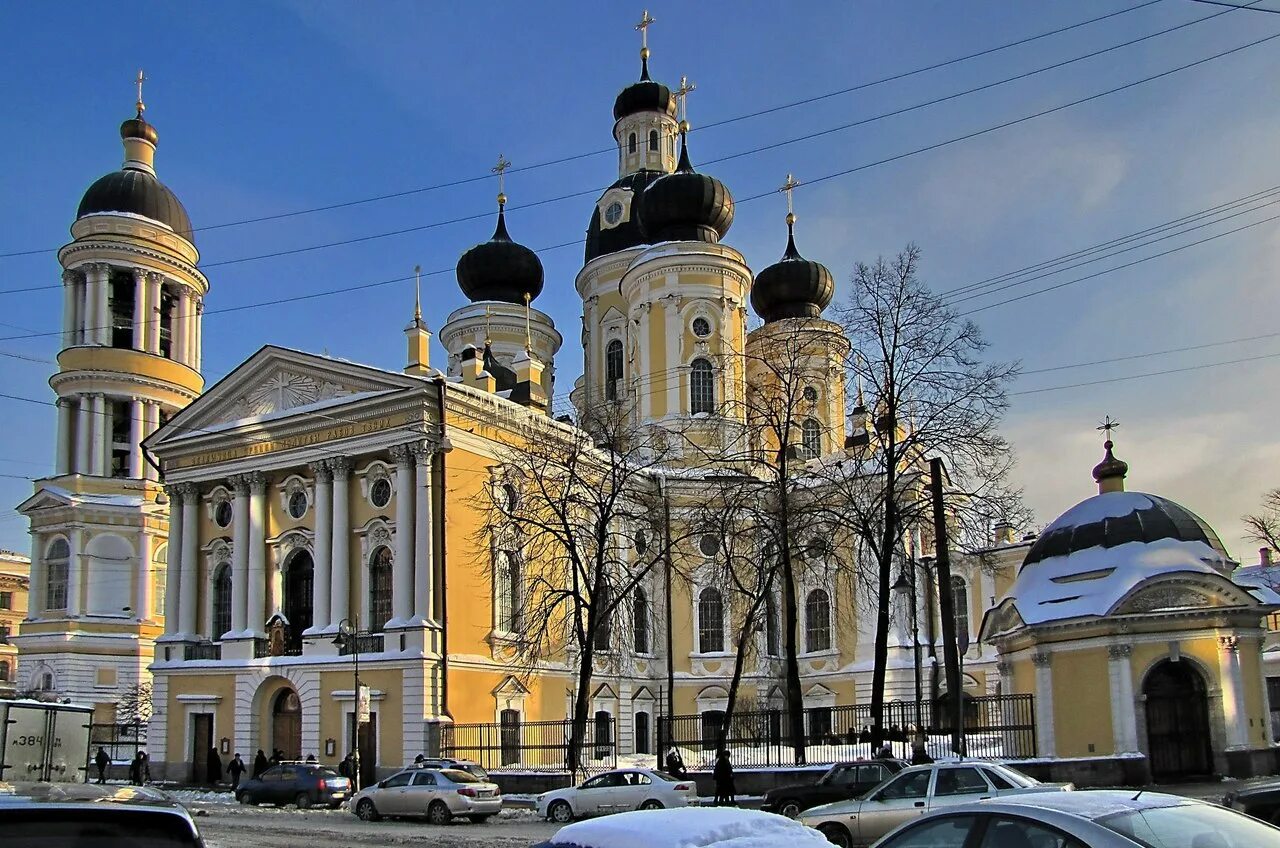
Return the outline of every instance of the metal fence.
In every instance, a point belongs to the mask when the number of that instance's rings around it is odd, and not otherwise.
[[[108,724],[92,723],[90,727],[90,756],[95,755],[98,747],[103,747],[113,762],[128,762],[134,759],[138,751],[145,748],[147,743],[147,725],[142,723]]]
[[[477,762],[488,771],[562,771],[567,769],[568,747],[572,732],[572,721],[522,722],[514,712],[500,723],[444,725],[441,730],[441,755]],[[588,723],[580,757],[582,770],[591,772],[615,768],[617,749],[616,722],[609,713],[597,713]]]
[[[973,759],[1016,759],[1036,756],[1033,695],[1015,694],[964,699],[964,754]],[[807,708],[803,717],[805,761],[810,765],[872,757],[875,752],[872,739],[870,704]],[[797,764],[789,714],[781,709],[756,712],[735,713],[724,731],[723,745],[729,750],[734,767],[783,767]],[[936,759],[954,756],[951,734],[955,724],[955,702],[945,697],[936,701],[893,702],[884,704],[884,741],[899,758],[908,759],[912,756],[910,730],[918,725],[924,729],[926,753]],[[659,762],[670,748],[676,747],[688,769],[712,769],[725,718],[722,711],[707,711],[700,714],[658,718]]]

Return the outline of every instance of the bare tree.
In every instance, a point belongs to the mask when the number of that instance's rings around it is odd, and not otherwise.
[[[651,430],[636,426],[623,404],[608,404],[588,413],[579,429],[544,420],[531,420],[502,452],[478,507],[485,518],[479,539],[506,563],[518,563],[518,575],[498,575],[507,584],[496,586],[506,620],[499,628],[513,632],[512,646],[525,673],[532,673],[546,659],[568,656],[575,672],[571,733],[566,754],[566,767],[575,774],[580,771],[587,730],[593,676],[620,643],[620,625],[633,607],[635,590],[683,537],[664,533],[655,519],[663,513],[654,476],[667,460],[666,443]],[[637,534],[644,534],[644,544],[637,544]]]
[[[876,619],[871,707],[874,736],[881,738],[894,562],[902,563],[909,544],[917,554],[932,545],[927,488],[927,460],[941,456],[949,474],[947,493],[952,548],[976,550],[990,543],[978,530],[994,517],[1019,522],[1025,513],[1019,492],[1008,483],[1015,455],[997,429],[1007,405],[1007,384],[1018,374],[1018,363],[984,363],[981,357],[987,346],[976,324],[963,320],[918,278],[920,250],[912,244],[891,260],[856,266],[848,299],[837,315],[858,354],[852,366],[858,383],[854,405],[855,431],[843,459],[830,465],[827,478],[828,504],[844,527],[857,537],[870,572],[866,584],[873,594]]]
[[[116,714],[118,723],[125,724],[146,724],[150,719],[153,713],[152,686],[150,682],[143,682],[127,688],[121,696],[117,704]]]
[[[1246,528],[1246,538],[1269,547],[1280,552],[1280,487],[1266,493],[1263,499],[1260,511],[1243,517]]]

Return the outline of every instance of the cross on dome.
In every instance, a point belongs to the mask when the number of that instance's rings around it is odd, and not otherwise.
[[[140,118],[145,110],[143,98],[143,85],[146,79],[143,69],[139,69],[136,77],[137,95],[136,106],[138,115]]]
[[[647,50],[647,30],[656,20],[650,16],[647,9],[643,11],[641,21],[636,24],[634,28],[640,32],[642,37],[642,50]]]
[[[497,174],[499,187],[498,200],[500,206],[504,206],[507,200],[504,188],[505,171],[509,169],[512,165],[511,161],[506,160],[504,156],[500,153],[497,164],[490,171]]]
[[[679,116],[681,131],[687,132],[689,128],[687,118],[687,96],[696,89],[696,85],[688,81],[687,76],[682,76],[679,87],[674,93],[677,99]]]
[[[788,225],[794,224],[796,217],[794,213],[793,202],[793,190],[801,184],[792,174],[788,172],[785,183],[778,190],[786,194],[787,202],[787,221]]]

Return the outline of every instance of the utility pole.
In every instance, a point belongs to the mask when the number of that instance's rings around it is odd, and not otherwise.
[[[930,486],[933,511],[938,598],[942,629],[945,674],[947,682],[948,696],[955,699],[954,709],[953,750],[963,756],[964,741],[963,720],[963,689],[959,661],[953,593],[951,587],[951,577],[946,519],[943,498],[943,464],[941,458],[932,458],[930,462],[931,477]]]

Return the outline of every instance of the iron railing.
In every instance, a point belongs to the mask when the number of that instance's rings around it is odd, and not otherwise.
[[[130,723],[108,724],[92,723],[90,727],[90,756],[95,755],[99,746],[106,751],[113,762],[126,763],[134,759],[138,751],[145,748],[147,743],[147,723]]]
[[[272,652],[269,638],[259,637],[255,637],[254,642],[254,658],[265,658],[273,656],[301,656],[303,651],[301,643],[293,644],[286,641],[281,650],[277,653]]]
[[[184,653],[184,660],[221,660],[221,645],[216,643],[208,642],[201,642],[199,643],[191,643],[183,645]]]
[[[489,771],[562,771],[567,769],[568,750],[573,726],[572,720],[533,722],[522,722],[514,719],[504,723],[443,725],[441,736],[441,756],[473,760]],[[606,713],[600,713],[588,720],[580,756],[580,769],[589,772],[611,769],[616,766],[616,726],[614,718]]]
[[[361,655],[380,653],[384,652],[384,634],[363,634],[355,637],[355,646]],[[339,655],[351,655],[353,651],[352,639],[347,638],[339,648]]]
[[[658,717],[658,760],[661,765],[671,747],[678,749],[687,769],[712,769],[718,745],[728,749],[735,767],[784,767],[797,765],[789,714],[782,710],[735,713],[720,739],[725,714],[711,710],[700,714]],[[1033,695],[1026,694],[964,698],[964,756],[977,759],[1018,759],[1036,756]],[[873,757],[875,753],[870,704],[807,708],[804,717],[803,760],[810,765]],[[884,740],[895,756],[909,760],[913,753],[910,734],[919,721],[924,730],[926,752],[935,759],[954,757],[951,734],[955,723],[954,702],[944,697],[936,702],[894,702],[884,704]]]

